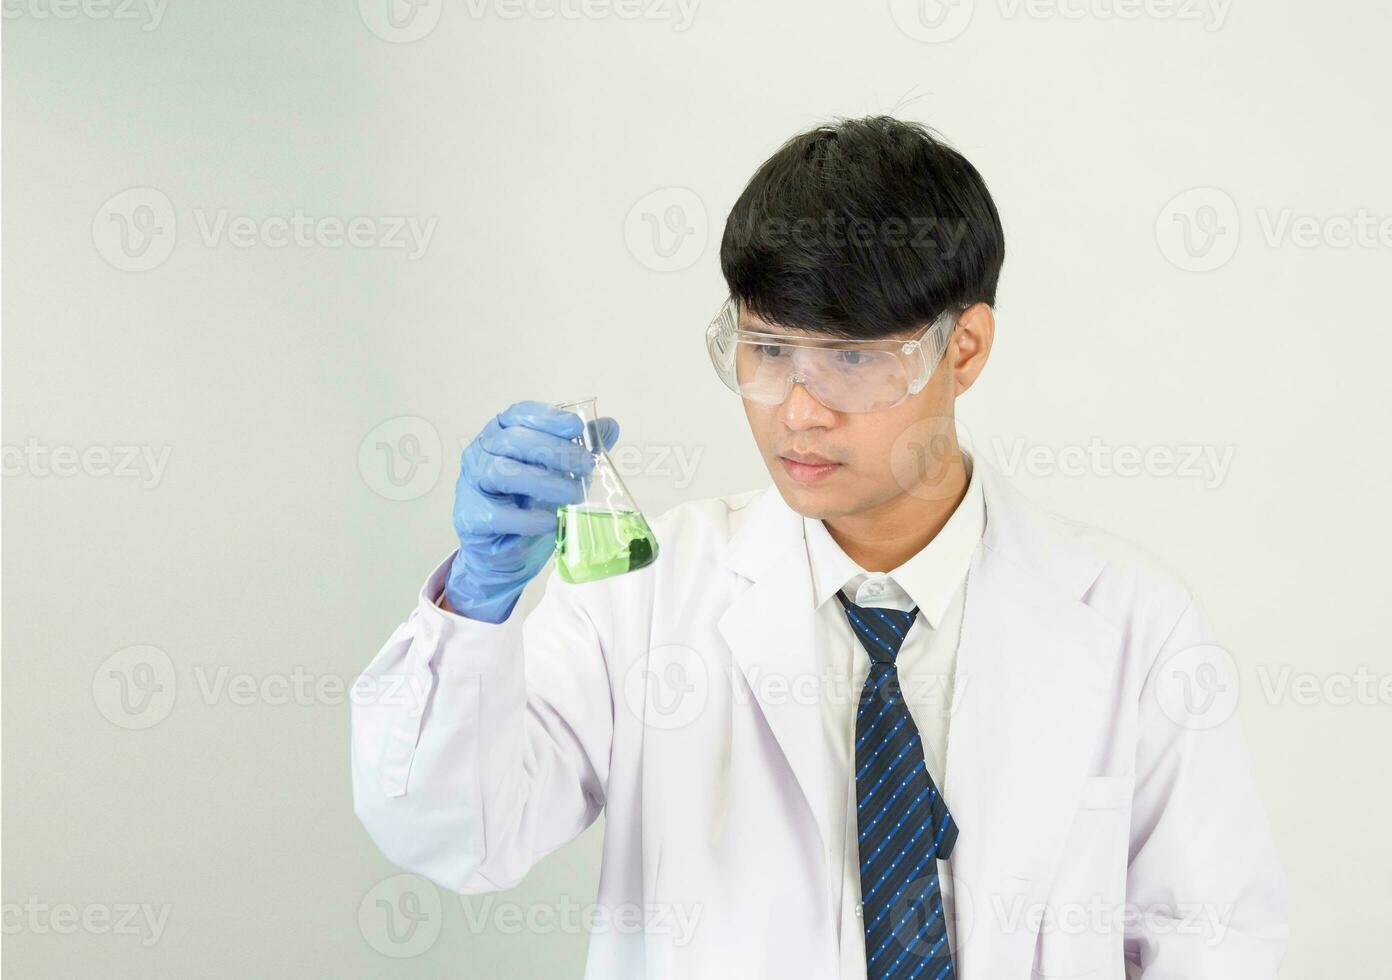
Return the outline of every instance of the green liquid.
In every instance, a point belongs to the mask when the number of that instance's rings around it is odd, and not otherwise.
[[[572,583],[589,582],[642,568],[654,562],[658,552],[658,542],[643,515],[635,510],[616,513],[605,510],[584,510],[579,504],[558,509],[558,526],[555,552],[558,572],[565,581]]]

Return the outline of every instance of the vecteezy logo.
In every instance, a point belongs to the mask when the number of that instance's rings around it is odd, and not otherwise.
[[[391,43],[410,43],[421,39],[433,31],[440,21],[444,0],[358,0],[361,18],[370,31],[378,37]]]
[[[153,646],[136,645],[121,649],[105,659],[95,672],[92,679],[92,695],[97,708],[108,720],[122,728],[137,730],[151,727],[166,718],[172,710],[177,697],[177,680],[173,664],[167,653]]]
[[[677,644],[668,644],[651,649],[647,657],[636,660],[625,674],[623,690],[626,703],[631,711],[648,727],[664,730],[683,728],[696,719],[704,709],[709,695],[709,679],[705,663],[696,650]]]
[[[437,889],[428,881],[413,874],[400,874],[388,878],[374,886],[362,899],[358,913],[359,930],[367,942],[375,951],[392,958],[407,958],[417,956],[429,950],[439,938],[443,919],[441,898]]]
[[[918,419],[904,428],[891,445],[889,464],[896,481],[906,493],[923,500],[942,500],[959,492],[962,486],[951,479],[953,461],[948,458],[955,446],[963,446],[971,453],[970,435],[960,420],[945,416]]]
[[[696,193],[687,188],[669,187],[650,192],[634,204],[625,218],[624,235],[630,253],[647,268],[661,272],[679,271],[694,265],[704,252],[707,243],[708,221],[705,205]]]
[[[98,253],[112,266],[122,271],[137,272],[149,271],[164,263],[173,251],[177,238],[177,226],[173,204],[163,192],[153,188],[142,187],[125,190],[108,199],[97,212],[92,225],[92,238]]]
[[[1158,667],[1155,694],[1162,712],[1175,724],[1186,729],[1203,730],[1214,728],[1228,720],[1236,710],[1239,698],[1236,661],[1224,648],[1210,644],[1201,644],[1177,651]]]
[[[360,443],[358,462],[360,472],[367,487],[388,500],[402,501],[418,498],[434,488],[442,471],[442,447],[438,430],[425,419],[413,416],[401,416],[382,423],[369,432]]]
[[[916,40],[929,43],[937,43],[951,40],[962,34],[970,24],[974,11],[974,0],[890,0],[889,6],[892,17],[900,29],[908,36]]]
[[[1235,254],[1240,238],[1240,218],[1236,204],[1226,192],[1214,187],[1200,187],[1185,191],[1172,198],[1160,213],[1155,226],[1156,241],[1164,257],[1179,269],[1194,272],[1210,271],[1225,265]]]

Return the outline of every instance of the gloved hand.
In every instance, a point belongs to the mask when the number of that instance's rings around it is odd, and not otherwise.
[[[593,456],[581,445],[569,441],[582,433],[583,423],[579,416],[539,401],[518,401],[494,417],[463,451],[452,517],[460,547],[448,573],[445,596],[454,613],[491,624],[506,621],[527,582],[539,573],[554,550],[558,506],[583,500],[583,489],[578,475],[588,475],[594,468]],[[613,418],[603,417],[594,422],[607,451],[616,441],[619,427]]]

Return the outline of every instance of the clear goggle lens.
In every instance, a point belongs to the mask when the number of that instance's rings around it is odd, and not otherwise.
[[[739,339],[736,343],[735,372],[738,391],[743,397],[764,404],[780,404],[786,399],[794,383],[802,382],[824,405],[848,412],[868,412],[890,407],[900,402],[908,393],[909,379],[903,362],[891,353],[879,350],[834,349]]]
[[[871,412],[893,407],[921,389],[944,352],[955,317],[945,313],[915,340],[884,346],[893,342],[836,341],[738,330],[738,305],[734,297],[726,302],[706,332],[712,362],[727,387],[748,400],[763,404],[782,404],[795,383],[801,383],[822,404],[834,410],[851,413]]]

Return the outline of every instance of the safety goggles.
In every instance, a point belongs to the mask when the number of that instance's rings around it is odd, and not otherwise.
[[[836,340],[739,329],[739,298],[731,295],[722,306],[706,330],[707,347],[714,367],[727,387],[744,398],[764,405],[782,404],[795,383],[802,383],[807,391],[828,409],[849,413],[862,413],[890,409],[921,390],[944,354],[958,315],[953,310],[942,314],[911,340]]]

